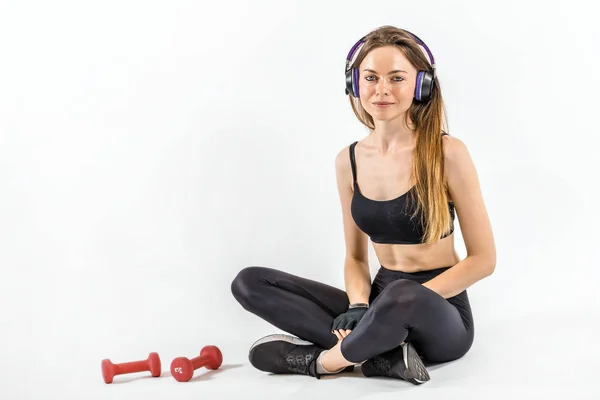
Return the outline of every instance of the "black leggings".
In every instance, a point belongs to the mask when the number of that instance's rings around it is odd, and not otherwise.
[[[370,307],[350,334],[342,340],[341,351],[344,358],[353,363],[359,363],[400,346],[403,341],[411,342],[421,357],[430,362],[445,362],[460,358],[471,348],[474,335],[473,318],[466,290],[453,297],[446,299],[420,284],[431,279],[451,267],[413,273],[408,273],[390,270],[382,266],[373,281],[370,299]],[[242,269],[231,283],[232,294],[243,308],[282,330],[326,349],[333,347],[339,341],[331,331],[333,319],[347,310],[349,304],[346,292],[331,286],[271,268],[253,266]]]

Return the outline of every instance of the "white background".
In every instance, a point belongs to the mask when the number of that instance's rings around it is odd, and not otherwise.
[[[443,396],[447,398],[560,398],[570,393],[579,399],[600,397],[593,371],[600,371],[597,325],[600,321],[598,243],[598,147],[599,33],[591,2],[503,1],[343,1],[147,1],[4,1],[0,3],[0,302],[0,398],[110,399],[115,398],[307,398],[354,397],[397,398],[398,391],[411,390],[411,397]],[[263,264],[343,288],[344,246],[340,206],[335,183],[334,156],[345,146],[366,136],[366,129],[355,119],[344,93],[343,64],[348,51],[361,36],[385,23],[405,28],[419,35],[433,51],[449,116],[450,133],[465,142],[476,165],[497,245],[497,272],[469,289],[476,325],[476,340],[471,352],[460,361],[432,371],[432,382],[416,388],[403,381],[343,378],[319,381],[300,376],[271,377],[253,369],[247,362],[247,348],[262,335],[278,331],[241,308],[231,295],[230,282],[242,267]],[[160,353],[165,372],[174,356],[194,357],[205,344],[220,345],[224,355],[224,370],[183,385],[169,377],[154,379],[119,376],[111,386],[102,381],[99,362],[105,358],[120,362],[144,359],[151,350]],[[459,228],[455,239],[460,256],[466,255]],[[379,266],[371,249],[372,272]]]

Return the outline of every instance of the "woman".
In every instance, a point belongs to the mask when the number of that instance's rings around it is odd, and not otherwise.
[[[419,384],[430,380],[424,362],[444,362],[459,359],[471,348],[474,335],[473,319],[466,288],[494,272],[496,259],[494,238],[480,189],[477,173],[465,144],[443,131],[443,102],[433,57],[426,45],[415,35],[392,26],[383,26],[364,37],[351,49],[346,62],[346,91],[355,115],[370,131],[366,137],[342,149],[335,159],[336,177],[341,204],[346,252],[344,271],[346,291],[271,268],[252,266],[241,270],[232,283],[232,293],[243,308],[296,337],[282,334],[270,335],[253,343],[249,355],[250,363],[260,370],[273,373],[298,373],[316,377],[348,371],[360,363],[364,376],[388,376]],[[454,228],[455,212],[459,220],[468,255],[461,262],[454,247]],[[370,278],[367,245],[370,238],[381,266],[372,283]],[[360,49],[353,63],[352,58],[360,45]],[[427,58],[419,46],[427,50]]]

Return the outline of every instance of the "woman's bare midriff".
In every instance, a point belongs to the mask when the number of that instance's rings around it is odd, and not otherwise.
[[[454,233],[442,239],[435,243],[429,245],[421,244],[403,245],[405,244],[382,244],[372,243],[380,264],[387,269],[395,270],[410,273],[452,266],[458,263],[460,259],[454,247]]]

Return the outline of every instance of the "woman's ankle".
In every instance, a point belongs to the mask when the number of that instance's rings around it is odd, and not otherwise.
[[[335,371],[330,371],[326,369],[323,365],[322,361],[323,357],[329,350],[323,350],[319,355],[317,359],[317,372],[320,374],[335,374],[340,372],[347,368],[347,366],[344,366],[339,369]]]

